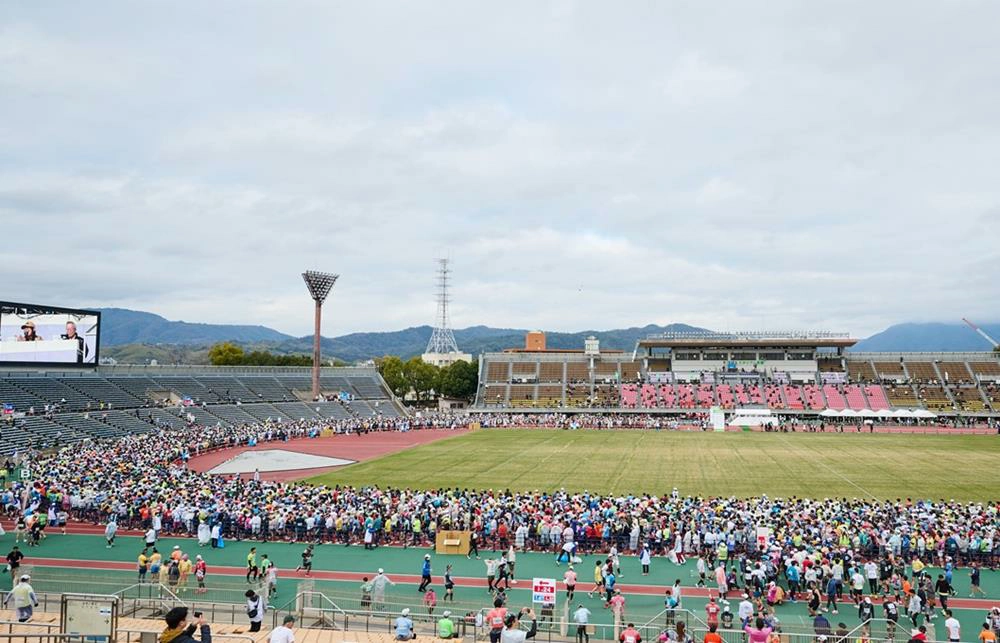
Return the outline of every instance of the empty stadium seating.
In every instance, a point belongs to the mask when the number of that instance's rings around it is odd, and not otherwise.
[[[589,381],[590,377],[590,372],[587,363],[571,362],[566,364],[567,369],[567,373],[566,377],[569,382],[582,382]]]
[[[970,361],[968,364],[973,373],[977,376],[1000,377],[1000,362],[996,361]]]
[[[667,408],[672,408],[677,406],[677,397],[673,385],[667,384],[661,384],[658,391],[663,406]]]
[[[924,382],[941,381],[934,367],[934,364],[929,362],[916,362],[906,361],[906,369],[909,373],[910,379],[919,382]]]
[[[496,362],[492,362],[487,365],[487,370],[486,379],[490,382],[507,382],[509,378],[508,364]]]
[[[621,404],[623,408],[636,408],[638,404],[638,386],[635,384],[623,384],[621,387]]]
[[[887,385],[885,389],[889,402],[896,407],[919,407],[920,403],[912,388],[909,384],[899,384],[897,385]]]
[[[334,394],[342,391],[354,396],[349,402],[302,402],[296,393],[307,395],[312,382],[308,376],[292,374],[219,374],[209,371],[188,375],[151,371],[133,376],[114,373],[102,378],[100,372],[47,374],[12,372],[0,376],[0,404],[14,405],[16,424],[2,423],[1,455],[29,445],[50,445],[88,439],[102,439],[152,431],[157,426],[181,427],[191,417],[205,425],[236,425],[266,420],[341,419],[399,415],[399,410],[376,374],[354,373],[349,376],[324,375],[320,382],[324,393]],[[185,397],[192,399],[192,405],[177,407]],[[165,401],[166,408],[156,408]]]
[[[860,386],[858,385],[848,385],[844,387],[845,397],[849,408],[853,410],[862,410],[867,408],[867,402]]]
[[[591,392],[589,384],[585,382],[576,384],[570,383],[566,387],[567,406],[578,407],[588,406]]]
[[[879,379],[905,379],[906,375],[903,369],[902,363],[898,360],[893,362],[872,362]]]
[[[882,387],[877,385],[868,385],[864,387],[864,393],[872,410],[882,410],[889,409],[891,406]]]
[[[691,409],[695,408],[695,399],[693,387],[689,384],[679,384],[676,386],[677,396],[677,407],[685,409]]]
[[[639,390],[639,394],[640,406],[647,408],[654,408],[659,406],[659,401],[656,388],[650,384],[643,384]]]
[[[878,380],[875,370],[869,361],[847,361],[847,369],[849,377],[852,382],[866,382]]]
[[[780,386],[775,384],[767,384],[763,387],[764,397],[769,408],[779,410],[785,408],[785,404],[782,398]]]
[[[826,407],[820,387],[814,384],[808,384],[803,386],[803,395],[806,408],[813,410],[820,410]]]
[[[951,410],[953,406],[943,387],[936,385],[918,385],[918,396],[927,408],[933,411],[946,411]]]
[[[818,359],[816,375],[798,372],[791,379],[785,370],[742,372],[725,371],[669,372],[667,359],[648,358],[649,372],[643,372],[643,363],[619,358],[587,359],[580,355],[568,355],[563,359],[548,356],[538,361],[525,360],[523,355],[514,356],[508,361],[487,361],[482,370],[488,380],[506,381],[507,368],[516,368],[515,384],[529,388],[512,390],[509,406],[554,407],[563,398],[567,407],[625,408],[656,410],[703,410],[715,405],[730,408],[764,406],[776,410],[799,412],[819,412],[827,408],[838,410],[888,410],[899,407],[925,407],[940,413],[991,411],[992,406],[985,387],[1000,376],[1000,362],[985,354],[976,359],[956,353],[956,358],[934,361],[917,354],[912,360],[905,354],[863,355]],[[480,405],[495,405],[497,388],[481,385]],[[804,378],[805,384],[792,383]],[[507,392],[503,386],[503,401]]]
[[[697,387],[696,396],[697,403],[700,408],[709,408],[714,405],[715,396],[714,395],[714,386],[711,384],[701,384]]]
[[[981,412],[987,410],[978,387],[970,386],[952,386],[950,391],[959,409],[968,412]]]
[[[835,410],[842,410],[847,408],[847,402],[837,386],[827,384],[823,386],[823,393],[826,398],[828,408]]]
[[[561,385],[557,386],[549,385],[541,385],[538,387],[537,398],[538,405],[544,407],[556,407],[561,406],[563,402],[562,397],[563,388]]]
[[[782,390],[789,409],[794,410],[801,410],[805,408],[800,388],[792,385],[783,385]]]
[[[953,384],[958,384],[972,382],[972,376],[965,362],[945,361],[937,363],[937,369],[944,381]]]
[[[558,362],[543,362],[540,364],[539,379],[540,382],[561,382],[563,379],[563,364]],[[561,399],[561,391],[559,396]]]
[[[726,384],[720,384],[717,389],[719,404],[722,408],[730,409],[735,407],[735,400],[730,385]]]

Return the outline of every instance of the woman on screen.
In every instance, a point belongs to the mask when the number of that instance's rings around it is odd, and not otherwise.
[[[23,331],[23,335],[17,336],[17,341],[41,341],[44,339],[36,333],[36,327],[34,321],[28,320],[22,324],[21,329]]]

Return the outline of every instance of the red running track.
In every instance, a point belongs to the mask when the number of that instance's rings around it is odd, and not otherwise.
[[[206,472],[218,465],[246,451],[277,449],[306,454],[340,458],[361,462],[466,433],[468,428],[455,429],[426,429],[403,432],[395,431],[375,432],[364,434],[337,435],[317,438],[299,438],[283,442],[264,442],[255,447],[241,446],[214,450],[192,457],[187,464],[189,468],[198,472]],[[265,472],[260,472],[263,479],[285,482],[331,471],[341,467],[320,468]]]
[[[74,559],[31,558],[31,564],[37,567],[52,567],[63,568],[68,567],[109,571],[136,571],[136,563],[109,561],[97,561]],[[314,569],[309,578],[333,581],[360,582],[372,573],[354,572],[324,571]],[[996,604],[996,600],[986,599],[949,598],[948,602],[950,606],[965,609],[981,609],[986,610]],[[627,594],[659,595],[665,591],[665,586],[660,586],[637,584],[618,584],[617,588]],[[212,566],[209,575],[235,576],[240,577],[245,576],[247,569],[231,566]],[[486,578],[462,577],[454,577],[456,586],[485,588]],[[421,576],[404,574],[389,574],[390,578],[397,584],[418,585],[421,580]],[[684,595],[702,598],[718,593],[705,587],[684,586]],[[305,578],[305,574],[292,571],[285,574],[284,578],[295,577]],[[850,599],[845,599],[841,604],[850,603]],[[876,598],[874,602],[879,605],[880,600]],[[531,584],[525,583],[526,588]]]

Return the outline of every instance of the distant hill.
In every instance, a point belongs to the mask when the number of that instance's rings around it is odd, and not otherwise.
[[[993,350],[991,344],[970,328],[963,324],[931,323],[905,323],[892,326],[861,341],[850,350],[858,352],[863,351],[877,352],[886,351],[892,352],[985,351]],[[984,331],[1000,342],[1000,323],[981,324]]]
[[[285,354],[310,354],[312,349],[312,337],[295,337],[264,326],[209,324],[167,320],[152,313],[115,308],[103,309],[101,336],[103,354],[122,362],[135,363],[156,359],[161,363],[205,363],[208,346],[221,341],[232,341],[251,349],[260,349]],[[892,326],[859,342],[852,351],[982,351],[991,349],[991,344],[963,324],[928,323],[905,323]],[[432,327],[424,325],[388,332],[355,333],[321,340],[324,356],[352,362],[397,354],[405,359],[423,353],[432,331]],[[586,337],[592,335],[600,339],[602,349],[632,350],[637,340],[655,333],[704,330],[683,324],[672,324],[665,326],[652,325],[610,330],[587,330],[576,332],[547,332],[547,347],[558,349],[582,349]],[[522,347],[527,329],[474,327],[454,330],[460,349],[473,354]],[[1000,322],[982,326],[987,333],[1000,339]]]
[[[116,308],[96,309],[102,312],[101,333],[102,347],[130,344],[208,344],[228,340],[240,342],[280,342],[293,337],[263,326],[192,323],[181,321],[171,321],[152,313]]]
[[[354,361],[390,355],[398,355],[405,359],[423,353],[432,333],[431,326],[417,326],[398,331],[374,333],[356,333],[334,338],[322,338],[323,352],[348,361]],[[589,330],[570,333],[558,332],[546,332],[547,347],[558,349],[582,349],[586,338],[592,335],[600,340],[602,349],[632,350],[637,340],[653,333],[703,330],[686,324],[671,324],[667,326],[649,326],[603,331]],[[454,330],[457,343],[462,351],[477,355],[483,352],[498,351],[509,348],[523,347],[526,329],[501,329],[482,326]],[[281,342],[275,349],[282,352],[308,352],[311,348],[311,337],[305,337]]]
[[[261,349],[283,354],[312,353],[312,336],[298,338],[263,326],[209,324],[172,321],[151,313],[117,308],[104,308],[102,312],[101,342],[103,355],[125,363],[143,363],[155,358],[159,363],[204,363],[207,358],[207,348],[217,342],[232,341],[251,349]],[[322,339],[323,355],[351,362],[375,358],[385,355],[399,355],[405,359],[422,354],[431,335],[432,327],[424,325],[388,332],[358,333]],[[653,325],[604,331],[590,330],[571,333],[547,332],[547,347],[562,349],[582,349],[586,337],[593,335],[599,339],[603,349],[631,350],[637,340],[651,334],[672,331],[692,331],[701,329],[683,324],[673,324],[666,326]],[[474,354],[524,346],[525,329],[497,328],[475,326],[454,331],[460,350]]]

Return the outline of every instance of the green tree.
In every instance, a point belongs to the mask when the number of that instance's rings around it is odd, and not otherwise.
[[[379,372],[389,388],[397,397],[402,398],[409,392],[410,388],[409,382],[404,372],[404,366],[402,360],[396,356],[385,356],[375,361]]]
[[[478,367],[471,363],[463,361],[457,361],[441,369],[437,390],[442,396],[464,399],[472,399],[476,392],[478,385]]]
[[[415,356],[403,364],[403,372],[410,386],[416,394],[418,399],[428,399],[433,390],[438,378],[438,368],[433,365],[426,363],[419,357]]]
[[[243,349],[231,342],[222,342],[212,346],[209,351],[209,358],[212,365],[241,365],[245,356]]]

